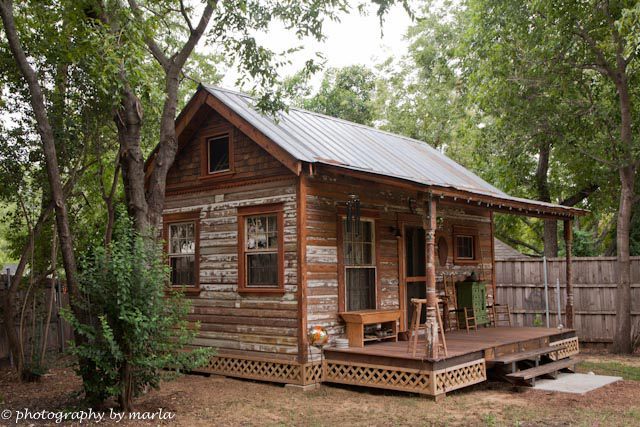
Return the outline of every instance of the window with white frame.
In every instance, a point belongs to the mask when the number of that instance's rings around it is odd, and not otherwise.
[[[195,221],[187,221],[189,222],[171,223],[168,226],[168,256],[171,273],[170,278],[172,286],[196,286],[196,260]]]

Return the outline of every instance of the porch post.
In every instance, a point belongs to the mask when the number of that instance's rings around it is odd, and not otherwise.
[[[564,235],[566,255],[566,306],[565,310],[566,314],[566,326],[569,328],[573,328],[574,322],[573,299],[572,267],[572,242],[573,238],[572,231],[572,220],[564,220]]]
[[[426,202],[427,206],[427,211],[423,219],[423,227],[425,231],[425,258],[426,264],[425,268],[426,276],[426,310],[427,314],[426,343],[427,356],[433,358],[438,358],[438,325],[436,319],[437,302],[436,291],[435,250],[435,231],[437,226],[436,219],[436,202],[431,194],[429,194]]]
[[[425,248],[426,252],[425,256],[426,264],[426,290],[427,308],[437,308],[436,285],[435,258],[435,231],[437,226],[436,219],[436,202],[430,194],[427,200],[427,210],[426,215],[423,220],[423,225],[425,232]]]

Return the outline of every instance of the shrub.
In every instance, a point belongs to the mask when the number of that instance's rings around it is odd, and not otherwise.
[[[78,374],[82,376],[85,394],[91,403],[97,403],[112,397],[117,397],[124,411],[131,410],[133,398],[149,387],[158,388],[161,380],[169,374],[193,369],[206,363],[214,350],[201,348],[185,351],[186,346],[193,340],[199,325],[185,321],[190,307],[182,292],[167,288],[168,268],[159,243],[149,238],[144,238],[133,231],[131,221],[124,215],[117,221],[113,242],[107,247],[97,246],[80,262],[79,286],[82,300],[77,302],[87,320],[82,322],[68,310],[63,315],[72,325],[76,334],[82,335],[81,344],[72,345],[70,350],[79,359]]]

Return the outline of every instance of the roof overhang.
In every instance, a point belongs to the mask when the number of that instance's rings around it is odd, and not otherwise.
[[[570,220],[576,217],[588,214],[588,210],[509,196],[493,195],[447,187],[421,184],[405,179],[386,176],[347,168],[338,165],[324,164],[318,164],[321,170],[334,173],[385,184],[412,191],[427,193],[442,200],[457,203],[465,203],[471,206],[476,206],[500,213],[559,220]]]

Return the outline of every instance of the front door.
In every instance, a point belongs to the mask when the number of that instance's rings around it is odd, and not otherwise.
[[[413,307],[411,303],[412,298],[426,299],[426,273],[425,250],[425,233],[423,227],[415,225],[404,225],[404,275],[405,299],[404,303],[406,327],[409,328],[413,313]],[[421,319],[422,324],[426,321],[426,310],[423,309]]]

